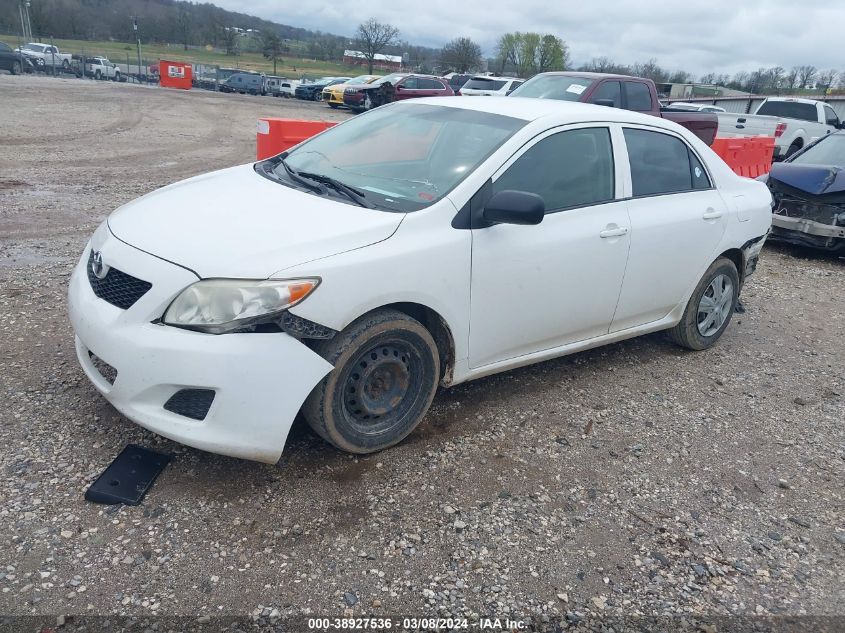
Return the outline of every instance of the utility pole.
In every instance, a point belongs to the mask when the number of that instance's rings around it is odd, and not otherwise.
[[[136,38],[137,50],[137,58],[138,62],[137,75],[138,82],[140,83],[141,75],[142,74],[141,67],[141,42],[139,33],[138,28],[137,17],[132,15],[133,23],[133,30]]]
[[[20,0],[19,5],[19,10],[22,29],[22,32],[24,43],[28,43],[32,41],[32,32],[29,12],[30,0]]]

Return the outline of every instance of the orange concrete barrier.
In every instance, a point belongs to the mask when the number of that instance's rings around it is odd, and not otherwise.
[[[752,178],[768,173],[771,167],[775,141],[774,137],[757,136],[759,137],[715,138],[711,147],[728,165],[736,173],[741,176]]]
[[[257,159],[262,160],[272,157],[325,130],[337,124],[337,122],[321,121],[308,121],[277,118],[259,118],[257,126]]]

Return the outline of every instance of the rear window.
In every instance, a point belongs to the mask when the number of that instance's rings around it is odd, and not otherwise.
[[[571,101],[580,101],[581,95],[585,92],[594,84],[595,80],[579,77],[552,75],[538,75],[527,81],[513,92],[510,96],[517,97],[542,98]]]
[[[479,78],[470,79],[466,84],[464,84],[462,89],[492,90],[491,91],[499,90],[504,87],[507,82],[506,80],[495,80]]]
[[[757,112],[760,115],[765,115],[809,121],[817,121],[816,105],[812,104],[790,101],[767,101],[761,105]]]
[[[635,111],[650,111],[652,108],[652,101],[651,92],[646,84],[637,82],[624,82],[625,89],[627,100],[627,109]]]
[[[700,162],[691,152],[685,143],[673,136],[648,130],[625,128],[624,135],[628,153],[634,197],[648,196],[709,188],[711,184],[704,168]]]

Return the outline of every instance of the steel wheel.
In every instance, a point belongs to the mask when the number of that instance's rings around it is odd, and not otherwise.
[[[733,307],[734,303],[734,287],[727,275],[721,274],[712,279],[707,289],[700,299],[697,315],[697,326],[700,334],[705,337],[711,336],[719,331]]]
[[[304,403],[302,411],[310,426],[321,436],[340,449],[355,453],[371,453],[396,444],[413,431],[427,411],[439,383],[440,365],[438,349],[430,333],[421,323],[398,311],[383,309],[361,317],[331,339],[317,343],[315,350],[335,367],[314,389]]]
[[[344,413],[350,423],[359,433],[371,435],[387,432],[405,415],[415,399],[411,385],[411,373],[419,371],[420,361],[419,354],[405,342],[398,340],[371,348],[360,355],[353,363],[354,370],[348,374],[344,387]]]

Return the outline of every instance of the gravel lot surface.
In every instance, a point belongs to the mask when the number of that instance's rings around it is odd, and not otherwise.
[[[827,616],[810,627],[844,630],[845,623],[845,260],[769,245],[742,296],[748,313],[737,314],[719,345],[701,354],[683,351],[658,334],[487,378],[439,393],[423,425],[402,446],[361,459],[335,451],[298,422],[278,466],[229,459],[183,447],[136,427],[103,401],[78,368],[64,301],[69,274],[93,229],[112,209],[178,178],[253,160],[256,117],[270,115],[337,120],[348,116],[324,106],[276,99],[3,75],[0,79],[0,437],[0,613],[20,615],[125,615],[250,616],[265,624],[304,615],[508,617],[562,628],[584,620],[622,616],[762,617]],[[98,506],[83,500],[85,489],[129,441],[174,453],[174,459],[139,507]]]

